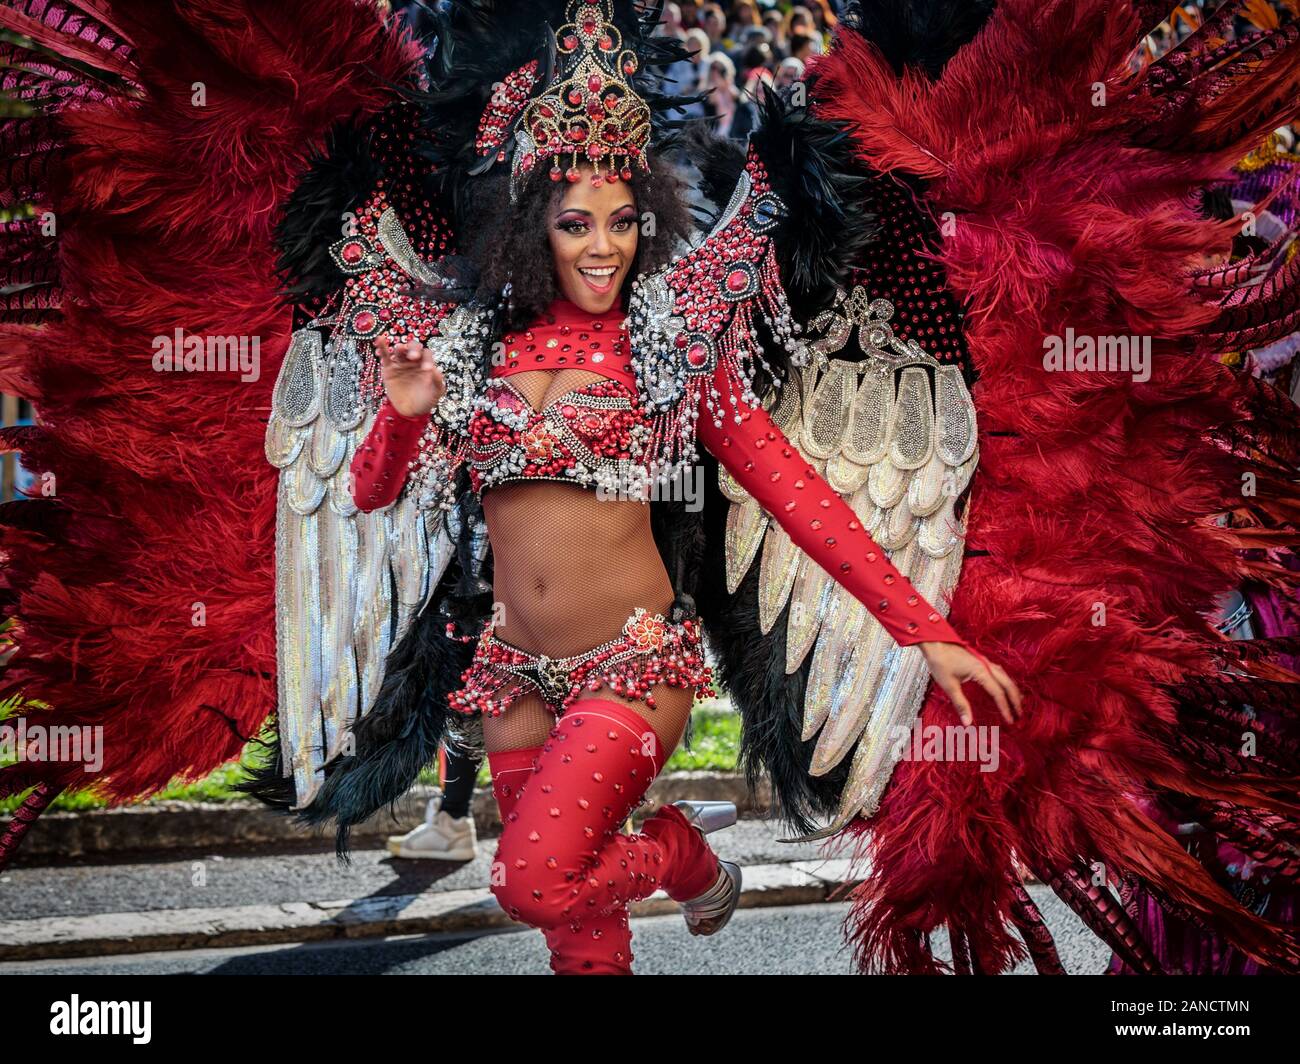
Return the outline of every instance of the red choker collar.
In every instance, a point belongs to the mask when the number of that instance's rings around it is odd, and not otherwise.
[[[556,299],[529,329],[504,335],[505,361],[499,364],[494,363],[491,376],[498,377],[535,369],[554,370],[568,368],[586,369],[635,388],[635,379],[630,360],[630,346],[622,326],[626,314],[618,303],[605,314],[592,315],[566,299]]]

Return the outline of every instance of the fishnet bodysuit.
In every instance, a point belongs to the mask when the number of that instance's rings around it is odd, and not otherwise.
[[[595,492],[576,485],[540,480],[500,484],[483,491],[483,507],[494,558],[494,600],[500,605],[495,635],[525,650],[559,657],[579,653],[616,636],[636,606],[667,615],[674,593],[651,532],[649,506],[638,501],[601,499]],[[535,747],[544,743],[555,724],[554,713],[537,693],[526,690],[501,716],[484,718],[484,746],[489,753]],[[655,706],[622,697],[607,687],[583,695],[620,701],[648,720],[670,753],[685,729],[693,702],[693,691],[660,684],[654,690]],[[518,371],[509,380],[536,411],[568,391],[604,377],[598,373],[580,369]]]

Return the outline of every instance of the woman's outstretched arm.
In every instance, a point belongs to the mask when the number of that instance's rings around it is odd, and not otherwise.
[[[757,502],[774,518],[798,546],[859,600],[901,646],[919,645],[938,684],[949,694],[964,722],[970,723],[971,711],[960,684],[973,679],[987,690],[1008,722],[1019,715],[1020,693],[1005,671],[978,654],[892,564],[852,510],[788,440],[766,411],[744,401],[742,387],[727,363],[720,361],[711,379],[722,397],[723,423],[715,426],[713,412],[702,402],[697,423],[697,438]]]

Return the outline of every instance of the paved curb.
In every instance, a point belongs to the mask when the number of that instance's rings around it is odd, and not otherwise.
[[[486,887],[456,891],[281,904],[165,910],[0,922],[0,962],[135,954],[156,951],[240,947],[400,935],[483,931],[514,926]],[[848,875],[848,860],[839,859],[746,866],[740,907],[751,908],[809,904],[829,901]],[[631,906],[634,917],[678,912],[678,904],[660,892]]]
[[[47,813],[35,824],[12,860],[11,867],[31,867],[81,858],[170,855],[183,850],[212,849],[224,852],[288,844],[298,848],[314,843],[332,847],[333,831],[312,831],[253,800],[205,803],[170,801],[88,811]],[[714,772],[685,772],[662,775],[651,788],[648,799],[654,806],[684,798],[734,801],[741,816],[764,814],[771,794],[765,782],[751,798],[742,775]],[[395,806],[395,818],[383,811],[353,830],[353,848],[380,846],[388,835],[402,832],[422,821],[427,801],[436,789],[424,786],[411,789]],[[489,789],[478,789],[472,806],[478,833],[482,836],[497,835],[501,824]],[[0,816],[0,836],[12,818]]]

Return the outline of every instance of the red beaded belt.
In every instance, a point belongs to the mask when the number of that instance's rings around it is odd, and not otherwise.
[[[450,695],[450,708],[462,714],[499,716],[527,687],[537,692],[559,717],[579,698],[584,687],[595,692],[606,685],[622,696],[655,705],[652,690],[660,682],[675,688],[693,688],[699,697],[713,697],[711,669],[705,664],[698,622],[692,618],[670,623],[660,614],[650,615],[639,606],[625,623],[618,637],[580,654],[559,658],[527,652],[494,636],[490,622],[481,633],[471,666],[462,674],[463,687]]]

